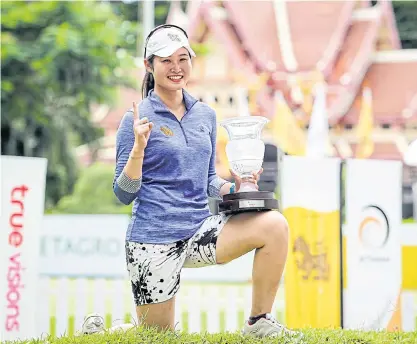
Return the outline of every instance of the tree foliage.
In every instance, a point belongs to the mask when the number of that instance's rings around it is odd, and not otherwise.
[[[46,157],[48,161],[46,206],[55,203],[64,195],[71,191],[77,175],[77,165],[73,153],[73,147],[79,144],[94,142],[102,132],[91,123],[91,109],[93,104],[105,102],[111,104],[116,86],[132,84],[122,69],[132,67],[133,59],[122,49],[129,45],[125,38],[138,30],[129,22],[123,22],[112,10],[109,4],[94,2],[35,1],[30,2],[2,2],[1,11],[1,38],[2,42],[1,53],[1,92],[2,119],[1,124],[1,153],[5,155],[32,156]]]
[[[112,181],[113,183],[114,170],[112,166],[102,163],[95,163],[82,171],[75,185],[73,193],[62,198],[58,203],[54,209],[49,212],[54,213],[83,214],[130,214],[132,205],[126,206],[119,202],[113,192]]]
[[[122,1],[118,0],[119,1],[111,1],[111,4],[115,13],[122,17],[124,20],[137,23],[141,23],[143,19],[143,0],[139,1],[132,0],[126,1],[127,0]],[[163,0],[159,0],[154,2],[154,21],[155,27],[166,23],[167,17],[169,12],[170,6],[171,1]],[[141,56],[140,50],[144,39],[143,35],[142,26],[139,26],[138,31],[136,46],[130,46],[131,53],[140,53],[137,55]],[[188,1],[180,1],[183,9],[185,9]]]
[[[417,49],[417,1],[393,1],[393,8],[394,8],[397,25],[403,49]]]

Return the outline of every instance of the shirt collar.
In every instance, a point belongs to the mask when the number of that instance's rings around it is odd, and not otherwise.
[[[155,112],[169,112],[168,108],[166,106],[161,99],[154,91],[154,89],[151,89],[148,93],[148,97]],[[198,100],[191,96],[188,92],[183,89],[182,91],[183,93],[183,97],[186,109],[187,113],[197,101]]]

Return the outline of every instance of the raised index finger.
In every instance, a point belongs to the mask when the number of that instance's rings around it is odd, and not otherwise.
[[[137,104],[136,102],[133,102],[133,119],[135,120],[139,120],[139,115],[138,111]]]

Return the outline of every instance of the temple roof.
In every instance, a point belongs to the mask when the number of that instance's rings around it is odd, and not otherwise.
[[[357,100],[365,79],[371,79],[371,89],[375,87],[376,103],[383,87],[373,81],[383,74],[384,78],[394,76],[395,82],[402,84],[397,89],[408,89],[406,93],[417,94],[417,85],[411,85],[413,76],[417,80],[417,74],[409,73],[403,81],[399,75],[393,75],[393,71],[404,71],[414,64],[414,60],[404,64],[398,56],[411,54],[407,51],[398,50],[399,40],[390,1],[379,2],[377,6],[371,6],[370,1],[313,1],[305,2],[261,1],[226,1],[221,5],[211,2],[203,2],[198,10],[194,9],[194,18],[190,18],[190,36],[197,41],[203,41],[208,29],[212,32],[225,48],[232,64],[238,69],[246,68],[245,72],[250,79],[251,73],[268,71],[271,75],[269,86],[282,90],[293,110],[297,105],[291,97],[291,86],[288,81],[295,76],[309,80],[309,72],[318,70],[322,72],[329,86],[328,103],[329,119],[332,125],[340,122],[354,124]],[[394,100],[390,97],[382,97],[381,101],[383,105],[375,104],[375,121],[386,121],[402,114],[406,103],[411,101],[412,96],[401,94],[399,99]],[[377,49],[393,49],[398,57],[387,63],[374,62],[374,54]],[[272,93],[261,89],[258,100],[266,116],[270,116],[272,105]],[[201,21],[207,25],[206,30],[201,30]],[[385,115],[389,110],[390,116]],[[386,59],[390,56],[387,52]]]
[[[353,126],[357,124],[361,103],[362,87],[367,86],[372,89],[374,121],[376,126],[392,130],[393,135],[387,140],[376,139],[374,152],[371,158],[402,159],[404,145],[413,137],[402,138],[396,128],[414,127],[417,136],[417,50],[401,50],[400,43],[391,1],[379,1],[375,7],[368,1],[234,1],[214,2],[190,0],[185,14],[177,3],[173,2],[167,21],[181,26],[187,30],[192,42],[204,42],[208,36],[217,41],[232,66],[249,80],[255,79],[261,73],[266,72],[269,76],[267,83],[258,93],[258,101],[262,115],[270,117],[274,114],[273,101],[274,90],[280,90],[295,113],[304,107],[294,98],[294,87],[303,87],[314,80],[317,71],[321,72],[328,86],[327,104],[330,125]],[[104,160],[113,159],[111,153],[114,143],[114,135],[125,111],[131,106],[131,101],[140,99],[140,88],[138,84],[138,90],[120,89],[119,103],[111,109],[105,105],[96,108],[94,112],[97,123],[105,129],[107,138],[105,143]],[[342,157],[351,157],[355,150],[355,140],[344,139],[334,142],[334,153]],[[349,132],[344,132],[345,137],[349,137]]]
[[[375,119],[379,124],[398,125],[403,125],[406,123],[417,122],[417,72],[417,54],[417,50],[411,51],[379,52],[374,55],[373,61],[364,78],[371,88],[373,93],[373,106]],[[360,107],[360,98],[357,94],[353,105],[343,119],[343,123],[355,124],[358,118]]]

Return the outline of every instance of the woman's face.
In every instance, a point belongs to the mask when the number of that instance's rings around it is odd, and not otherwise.
[[[186,86],[192,71],[192,66],[190,56],[188,50],[185,48],[180,48],[175,53],[168,57],[161,57],[155,56],[153,64],[153,74],[156,85],[169,91],[175,91],[180,90]],[[148,71],[151,71],[150,67],[148,64],[147,67]]]

